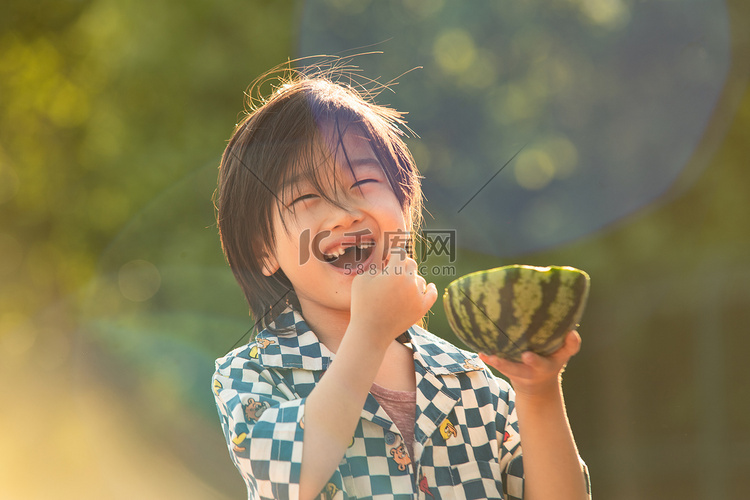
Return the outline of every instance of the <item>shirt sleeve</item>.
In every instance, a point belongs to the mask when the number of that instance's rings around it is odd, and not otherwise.
[[[213,377],[213,389],[220,418],[231,457],[248,487],[248,498],[255,499],[271,498],[276,499],[298,498],[304,428],[303,420],[305,399],[297,396],[279,375],[268,370],[250,358],[231,354],[217,361],[216,371]]]

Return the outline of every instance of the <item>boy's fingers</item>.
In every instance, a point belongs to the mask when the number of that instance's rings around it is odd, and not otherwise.
[[[390,261],[397,262],[403,262],[409,256],[405,249],[399,246],[394,245],[388,249]]]
[[[392,270],[398,270],[398,275],[405,275],[411,276],[418,275],[418,267],[416,261],[404,254],[398,254],[401,256],[395,256],[386,264],[385,268]]]
[[[573,331],[569,332],[566,338],[565,346],[570,348],[571,352],[571,356],[576,354],[580,351],[582,342],[580,335],[576,330],[571,330]]]
[[[384,263],[384,268],[392,268],[403,263],[408,256],[406,250],[398,246],[394,246],[387,249],[387,257]]]
[[[577,331],[571,330],[566,336],[563,346],[550,356],[553,358],[562,358],[565,362],[580,351],[581,343],[581,338]]]
[[[531,351],[524,351],[521,356],[523,363],[533,368],[540,369],[544,367],[545,363],[550,361],[543,357]]]
[[[409,257],[407,257],[404,262],[404,266],[407,272],[407,274],[421,277],[418,273],[418,266],[415,260]]]
[[[428,310],[436,302],[438,295],[437,289],[434,283],[428,283],[425,288],[423,295],[424,295],[424,304],[426,304]]]

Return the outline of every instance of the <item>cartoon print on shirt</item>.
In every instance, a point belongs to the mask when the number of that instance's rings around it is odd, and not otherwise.
[[[233,446],[234,451],[238,453],[241,452],[245,451],[245,447],[241,446],[247,438],[247,434],[245,433],[241,433],[231,440],[233,441],[234,447]]]
[[[272,339],[257,339],[255,343],[249,352],[249,357],[252,359],[258,359],[258,350],[267,348],[270,345],[276,343],[276,341]]]
[[[256,402],[253,398],[249,398],[246,405],[243,405],[243,409],[247,419],[253,422],[257,422],[257,421],[261,416],[264,411],[271,406],[266,402]]]
[[[411,463],[409,456],[403,442],[400,442],[398,446],[391,448],[390,453],[393,458],[398,465],[398,469],[401,471],[405,470],[407,465]]]
[[[428,495],[434,498],[434,495],[430,492],[427,479],[422,473],[419,482],[419,489],[427,495]]]
[[[322,491],[320,495],[320,500],[333,500],[334,498],[341,497],[340,495],[336,495],[341,491],[333,482],[328,482]]]
[[[276,343],[276,341],[272,339],[258,339],[257,338],[256,343],[260,349],[264,349],[268,347],[270,345]]]
[[[471,359],[467,359],[464,361],[463,368],[464,368],[469,371],[479,371],[483,369],[480,366],[475,364],[475,360]]]
[[[441,424],[439,428],[440,430],[440,434],[442,435],[443,439],[447,441],[451,436],[455,437],[458,435],[455,427],[447,417]]]
[[[398,469],[401,471],[405,470],[407,465],[411,464],[411,460],[403,442],[403,438],[398,434],[388,431],[385,436],[385,441],[388,449],[391,456],[398,465]]]

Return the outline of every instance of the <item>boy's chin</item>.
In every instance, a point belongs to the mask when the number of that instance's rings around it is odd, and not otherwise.
[[[318,294],[311,298],[300,298],[300,304],[303,315],[307,312],[315,310],[322,311],[327,311],[332,313],[341,312],[349,313],[351,308],[351,289],[340,289],[338,293],[332,296],[322,297]]]

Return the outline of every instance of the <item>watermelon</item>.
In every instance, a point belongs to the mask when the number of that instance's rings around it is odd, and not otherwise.
[[[567,332],[577,327],[584,310],[588,296],[590,279],[587,273],[573,267],[512,265],[471,273],[459,278],[448,284],[443,297],[443,303],[450,326],[458,337],[472,349],[520,362],[522,352],[529,350],[542,355],[549,355],[562,346]]]

